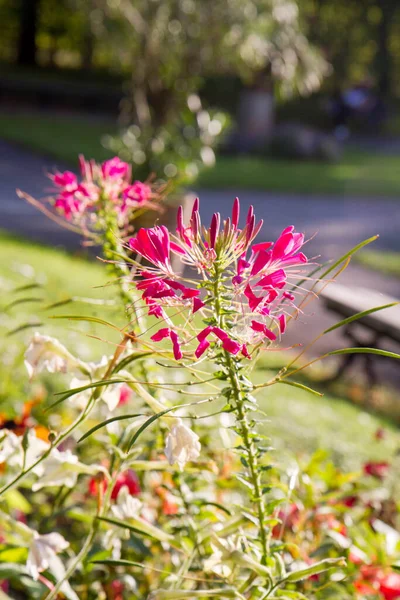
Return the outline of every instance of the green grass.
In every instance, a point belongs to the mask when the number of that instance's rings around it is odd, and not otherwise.
[[[400,253],[396,252],[382,251],[374,251],[366,250],[355,256],[355,260],[359,263],[369,268],[395,277],[400,278]]]
[[[287,193],[324,194],[386,196],[400,197],[400,179],[399,158],[366,152],[347,150],[338,163],[330,163],[275,160],[268,158],[246,157],[218,157],[215,167],[204,171],[196,185],[207,188],[240,190],[245,189]],[[0,137],[14,142],[76,167],[79,152],[98,160],[104,160],[112,154],[102,146],[101,141],[105,136],[116,132],[116,124],[106,121],[97,121],[89,117],[72,115],[68,116],[35,112],[31,114],[18,112],[0,114]]]
[[[28,243],[2,233],[0,233],[0,248],[3,256],[8,258],[0,263],[0,280],[2,291],[0,310],[0,413],[3,406],[10,410],[15,402],[18,406],[22,398],[29,397],[36,383],[31,387],[28,382],[26,372],[22,364],[22,356],[27,343],[35,331],[59,337],[70,350],[77,353],[85,360],[99,360],[104,353],[111,354],[119,335],[109,328],[88,322],[78,322],[52,318],[50,317],[69,314],[87,315],[104,318],[109,321],[124,324],[125,320],[116,307],[111,305],[117,293],[114,286],[104,287],[109,279],[104,265],[41,246]],[[72,297],[75,301],[58,307],[46,308],[53,303],[64,301]],[[104,338],[110,345],[92,338],[93,335]],[[33,325],[11,334],[10,333],[26,325]],[[101,304],[86,303],[86,298]],[[26,286],[36,286],[31,288],[22,289]]]
[[[77,167],[78,155],[83,154],[87,157],[102,161],[110,157],[113,154],[102,146],[101,141],[104,135],[116,132],[116,126],[111,122],[94,120],[90,117],[57,115],[37,112],[33,113],[18,113],[0,114],[0,137],[6,140],[18,143],[27,148],[68,164],[73,167]]]
[[[386,196],[400,196],[400,179],[399,158],[394,156],[383,156],[375,154],[348,150],[344,152],[342,159],[337,163],[308,162],[277,160],[252,157],[219,157],[215,168],[203,172],[200,178],[199,185],[203,187],[237,189],[250,189],[288,193]]]
[[[92,323],[51,319],[51,315],[82,314],[100,317],[120,325],[125,324],[126,318],[112,306],[81,303],[78,299],[72,304],[48,310],[42,310],[46,303],[59,301],[74,296],[110,301],[114,299],[116,292],[115,287],[103,287],[109,281],[104,265],[76,256],[71,256],[59,251],[28,243],[0,233],[0,253],[9,259],[0,264],[0,280],[2,287],[2,314],[0,322],[0,333],[2,340],[0,351],[0,411],[14,407],[18,410],[22,400],[40,394],[40,380],[29,383],[22,362],[23,352],[33,332],[37,329],[42,333],[56,336],[71,350],[86,360],[98,360],[104,353],[111,354],[119,335],[106,327]],[[258,397],[261,406],[266,412],[270,421],[268,428],[274,446],[290,454],[309,452],[322,447],[328,450],[338,462],[350,468],[357,468],[361,461],[371,458],[385,458],[398,446],[398,433],[396,428],[377,416],[369,414],[344,400],[328,394],[320,398],[296,388],[280,385],[265,389]],[[256,382],[261,382],[271,377],[271,370],[277,365],[269,361],[256,371]],[[379,444],[373,441],[373,434],[380,425],[387,427],[387,437]],[[42,323],[41,327],[23,330],[9,337],[6,334],[21,324]],[[29,302],[10,306],[10,302],[20,298],[42,298],[44,302]],[[19,288],[35,283],[40,287],[24,291]],[[51,387],[55,385],[54,377],[48,377],[45,383]],[[98,336],[105,341],[100,341],[89,336]],[[65,380],[59,385],[68,386]]]

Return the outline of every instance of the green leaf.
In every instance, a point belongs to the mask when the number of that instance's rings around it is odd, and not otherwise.
[[[318,279],[323,279],[333,271],[348,258],[352,256],[356,252],[365,246],[377,240],[380,235],[375,235],[360,243],[354,247],[349,251],[343,255],[328,268]]]
[[[99,564],[111,566],[128,566],[137,567],[142,569],[146,569],[146,565],[132,561],[127,560],[123,559],[115,560],[117,559],[104,559],[102,560],[97,559],[89,561],[92,564]]]
[[[1,551],[0,552],[0,562],[19,563],[25,563],[27,556],[28,552],[28,548],[18,547],[12,548],[7,548]]]
[[[364,317],[375,312],[381,311],[381,310],[395,306],[399,304],[399,302],[394,302],[389,304],[383,305],[366,310],[355,314],[345,319],[340,321],[331,327],[325,330],[322,334],[326,334],[342,326]]]
[[[18,510],[25,514],[28,514],[32,512],[32,508],[30,504],[26,498],[16,489],[11,489],[4,494],[4,501],[6,502],[10,509],[14,510]]]
[[[115,417],[110,418],[100,423],[93,427],[81,437],[77,442],[80,443],[98,430],[106,426],[111,423],[122,420],[139,417],[148,416],[142,413],[138,413],[136,414],[132,414],[122,415]]]
[[[134,521],[134,525],[125,522],[120,520],[106,517],[97,517],[98,520],[123,528],[127,529],[133,533],[146,536],[162,542],[170,542],[174,540],[173,536],[167,533],[145,521],[138,518],[133,518],[130,520]]]
[[[37,322],[33,323],[28,323],[21,325],[14,329],[7,332],[6,337],[9,337],[30,328],[36,328],[43,327],[44,324],[40,322]]]
[[[118,363],[113,370],[113,373],[121,370],[126,368],[128,365],[137,360],[143,359],[154,354],[154,353],[150,351],[146,352],[140,352],[137,351],[127,356]]]
[[[14,287],[13,293],[31,290],[32,289],[42,288],[43,287],[41,284],[37,283],[30,283],[32,284],[28,284],[16,287],[15,289]]]
[[[155,421],[164,415],[172,411],[182,407],[182,405],[178,406],[171,407],[155,414],[145,421],[139,429],[135,432],[130,441],[127,448],[127,453],[130,450],[141,434],[141,433]]]
[[[42,308],[43,311],[52,309],[67,305],[68,304],[73,302],[73,300],[72,298],[68,298],[68,299],[61,300],[47,305]]]
[[[95,317],[90,316],[74,315],[53,315],[48,318],[55,319],[63,319],[79,321],[94,322],[111,328],[115,330],[120,331],[120,329],[111,323],[105,320]]]
[[[148,596],[148,600],[173,600],[186,599],[191,600],[195,598],[231,598],[242,599],[244,598],[238,591],[233,588],[220,588],[212,590],[200,590],[196,591],[190,590],[166,590],[160,589],[152,593]]]
[[[32,303],[38,303],[43,302],[43,298],[35,297],[30,297],[28,298],[20,298],[15,300],[11,302],[3,308],[5,312],[14,307],[21,304]]]
[[[400,359],[400,355],[396,353],[374,348],[354,347],[356,348],[350,348],[340,349],[328,352],[325,356],[337,355],[346,354],[374,354],[396,359]]]
[[[345,559],[341,557],[342,558],[328,558],[314,564],[306,568],[297,571],[293,571],[286,576],[281,582],[296,582],[307,578],[312,575],[317,574],[336,567],[345,567],[346,563]]]
[[[106,380],[103,380],[84,385],[67,391],[54,393],[57,396],[62,396],[58,400],[53,403],[47,408],[45,412],[49,411],[49,410],[63,402],[67,399],[83,391],[94,388],[102,387],[110,385],[117,383],[130,383],[125,379],[110,379]]]
[[[303,384],[283,379],[284,380],[277,380],[276,383],[281,384],[283,384],[298,388],[313,394],[322,398],[323,394]]]

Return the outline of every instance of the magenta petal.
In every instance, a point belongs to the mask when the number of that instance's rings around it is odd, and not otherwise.
[[[283,334],[285,332],[286,328],[286,317],[284,314],[280,314],[278,318],[280,331]]]
[[[202,330],[197,336],[198,341],[201,342],[206,339],[207,336],[213,331],[213,327],[212,326],[208,326]]]
[[[173,351],[175,360],[179,360],[182,359],[183,355],[181,349],[178,336],[175,331],[171,330],[170,331],[170,338],[172,342],[173,346]]]
[[[276,271],[266,276],[260,280],[256,285],[262,287],[271,286],[275,288],[281,288],[285,285],[286,279],[286,274],[283,269],[279,269]]]
[[[291,293],[286,291],[283,292],[283,297],[293,302],[295,300],[295,296]]]
[[[192,310],[193,314],[195,313],[203,307],[205,306],[204,302],[203,302],[198,298],[194,297],[193,300]]]
[[[227,337],[222,340],[222,345],[225,350],[230,353],[234,355],[236,355],[241,349],[241,345],[237,342],[228,337]]]
[[[225,331],[218,327],[213,327],[212,329],[212,333],[214,333],[219,339],[223,341],[224,340],[227,338],[228,338],[228,334]]]
[[[163,328],[159,330],[151,337],[152,342],[153,341],[158,342],[168,337],[170,337],[171,330],[168,328]]]
[[[273,242],[264,242],[256,244],[255,244],[251,247],[251,251],[252,253],[256,253],[261,251],[264,250],[264,251],[269,249],[273,244]]]
[[[251,356],[248,351],[246,344],[243,344],[241,348],[241,354],[246,358],[251,359]]]
[[[278,338],[277,337],[275,333],[274,333],[269,329],[265,326],[263,332],[264,334],[269,340],[274,341]]]
[[[198,358],[200,358],[205,351],[209,348],[210,344],[206,339],[205,339],[201,341],[197,348],[195,352],[195,356]]]
[[[263,332],[265,327],[265,325],[257,321],[253,320],[252,319],[250,328],[257,332]]]
[[[269,251],[260,250],[257,254],[252,267],[251,274],[252,276],[256,275],[270,262],[271,258],[271,252]]]
[[[239,199],[237,196],[234,201],[232,212],[232,225],[234,229],[238,229],[237,228],[239,222],[240,210],[240,204]]]

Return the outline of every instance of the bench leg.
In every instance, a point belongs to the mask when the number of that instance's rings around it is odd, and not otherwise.
[[[374,360],[372,355],[364,354],[365,355],[349,354],[350,355],[345,355],[339,365],[335,374],[324,381],[327,383],[331,383],[336,381],[345,374],[357,359],[358,355],[362,358],[364,363],[364,370],[369,387],[372,388],[378,384],[378,377],[376,372]],[[344,331],[344,335],[349,338],[353,346],[357,348],[366,348],[368,347],[377,348],[380,337],[377,333],[370,342],[366,343],[360,340],[355,334],[350,325]]]

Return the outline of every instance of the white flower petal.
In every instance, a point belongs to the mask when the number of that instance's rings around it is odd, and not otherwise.
[[[181,470],[182,470],[187,462],[195,460],[199,457],[201,449],[201,445],[199,441],[199,437],[189,428],[184,424],[181,419],[177,419],[177,423],[172,428],[166,439],[165,454],[168,460],[171,465],[176,462]]]

